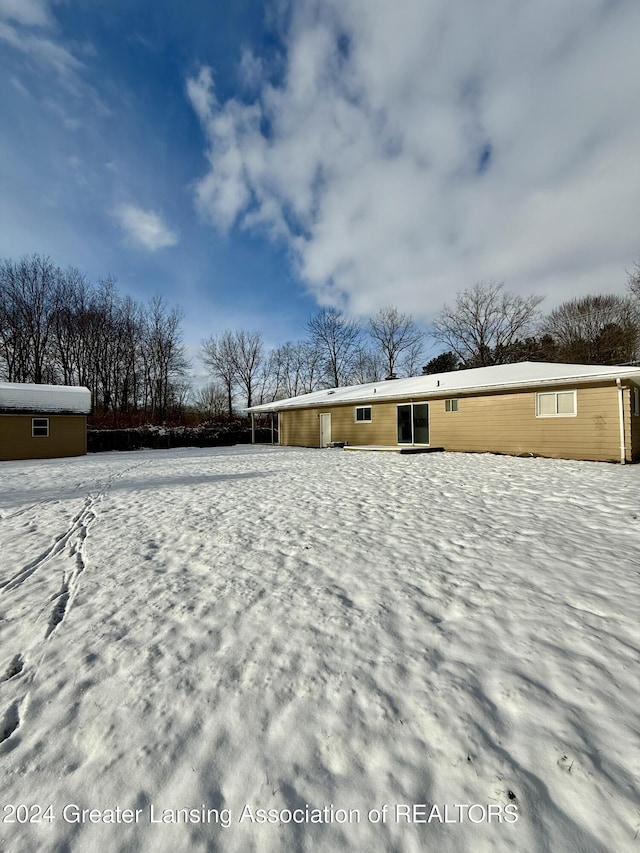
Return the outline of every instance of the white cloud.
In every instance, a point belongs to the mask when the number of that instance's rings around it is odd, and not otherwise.
[[[208,172],[196,185],[197,204],[205,216],[219,228],[262,226],[276,239],[288,241],[302,279],[321,303],[342,302],[363,315],[392,302],[426,320],[452,293],[480,279],[504,278],[512,291],[547,293],[550,305],[586,291],[607,292],[623,288],[626,270],[640,251],[637,236],[640,177],[636,153],[640,129],[635,40],[640,28],[640,4],[631,0],[543,0],[533,3],[492,0],[481,7],[473,0],[454,5],[443,0],[299,0],[282,32],[285,74],[275,83],[263,78],[254,102],[217,101],[210,69],[188,82],[188,95],[207,135]],[[252,55],[243,62],[256,76],[261,69]]]
[[[211,167],[206,177],[198,183],[196,190],[197,201],[200,210],[221,228],[231,227],[239,212],[250,202],[250,192],[245,173],[244,159],[249,153],[244,147],[244,141],[260,133],[256,125],[261,115],[258,106],[243,106],[234,101],[228,102],[224,110],[219,110],[213,91],[213,82],[210,70],[205,67],[197,78],[189,80],[187,84],[187,94],[207,133],[210,143],[209,160]]]
[[[125,203],[118,206],[114,211],[114,215],[126,234],[126,238],[131,245],[151,251],[155,251],[176,245],[179,241],[177,232],[168,227],[157,213],[143,209],[131,204]]]
[[[31,26],[46,26],[51,23],[49,11],[49,4],[48,0],[0,0],[0,19],[10,20],[20,24]]]
[[[31,94],[26,86],[16,77],[12,76],[10,79],[11,83],[18,92],[25,97],[31,97]]]
[[[264,66],[261,58],[256,56],[247,47],[243,48],[238,66],[239,75],[242,82],[246,87],[252,89],[258,86],[262,83],[264,72]]]
[[[83,68],[83,63],[66,47],[50,31],[54,29],[54,21],[50,11],[48,0],[0,0],[0,41],[25,54],[33,63],[45,68],[48,74],[53,68],[63,80],[67,89],[78,88],[77,73]],[[49,34],[44,33],[45,28]],[[82,48],[86,51],[86,45]]]

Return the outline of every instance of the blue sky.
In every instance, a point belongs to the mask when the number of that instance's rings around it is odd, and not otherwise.
[[[480,8],[475,0],[451,4],[442,0],[287,0],[218,2],[163,0],[0,0],[0,258],[39,252],[86,271],[92,279],[113,274],[122,291],[144,300],[158,291],[185,310],[185,337],[193,352],[202,338],[229,328],[259,329],[271,345],[302,337],[306,320],[320,305],[339,305],[364,318],[393,303],[425,323],[459,290],[483,279],[504,280],[511,291],[544,294],[548,311],[564,299],[595,292],[623,292],[626,272],[640,256],[639,82],[636,38],[640,28],[640,5],[634,0],[489,0]]]

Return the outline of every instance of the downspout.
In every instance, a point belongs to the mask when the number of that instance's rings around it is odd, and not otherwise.
[[[623,391],[620,378],[616,378],[616,384],[618,391],[619,424],[620,430],[620,450],[621,456],[620,460],[621,464],[626,464],[626,448],[625,441],[624,418]]]

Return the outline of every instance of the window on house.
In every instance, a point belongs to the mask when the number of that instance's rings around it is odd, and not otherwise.
[[[49,437],[49,418],[32,418],[32,437]]]
[[[634,387],[633,392],[633,414],[636,416],[640,416],[640,389]]]
[[[571,391],[543,392],[536,394],[536,417],[567,417],[577,415],[577,392],[574,390]]]
[[[362,406],[360,407],[356,407],[355,412],[355,418],[356,422],[372,422],[372,406]]]
[[[446,399],[445,402],[445,412],[458,412],[458,399]]]

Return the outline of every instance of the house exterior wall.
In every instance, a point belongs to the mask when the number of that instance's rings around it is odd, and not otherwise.
[[[430,445],[456,451],[508,453],[514,455],[531,454],[554,458],[581,459],[600,461],[620,461],[620,441],[618,392],[614,383],[585,386],[544,386],[537,389],[504,392],[495,394],[457,395],[458,412],[446,412],[444,398],[416,397],[410,400],[358,403],[372,406],[372,423],[355,423],[355,404],[296,410],[281,411],[281,444],[319,447],[319,414],[326,411],[332,413],[332,441],[345,441],[353,445],[397,445],[397,404],[408,402],[429,402]],[[577,416],[536,418],[536,391],[577,390]],[[632,433],[631,394],[625,390],[625,431],[627,438],[627,457],[630,462],[634,453],[640,453],[640,418],[635,418],[639,426]]]
[[[59,415],[44,413],[25,414],[0,414],[0,460],[51,458],[82,455],[86,454],[86,415]],[[49,419],[49,437],[32,437],[32,421],[32,417]]]
[[[628,457],[630,453],[631,461],[640,462],[640,414],[636,415],[633,412],[633,393],[634,385],[627,391],[625,391],[625,417],[626,421],[625,426],[626,434],[630,436]]]

